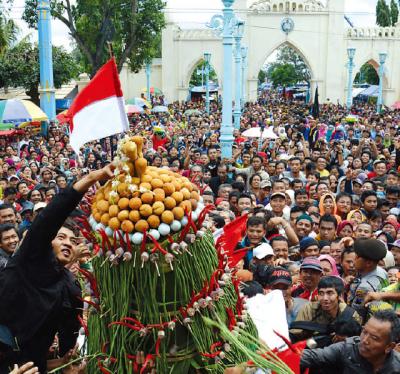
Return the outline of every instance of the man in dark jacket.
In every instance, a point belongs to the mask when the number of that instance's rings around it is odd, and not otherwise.
[[[307,368],[322,369],[322,372],[335,369],[337,373],[348,374],[352,373],[363,374],[370,374],[374,373],[381,374],[400,374],[400,354],[393,350],[400,337],[400,322],[396,314],[391,311],[378,311],[365,325],[360,337],[355,337],[349,338],[344,341],[322,349],[309,349],[304,351],[301,360],[301,369],[303,370]]]
[[[74,259],[77,240],[74,228],[66,220],[70,214],[74,210],[86,191],[96,182],[112,178],[114,166],[108,165],[102,169],[92,172],[55,197],[51,202],[35,219],[18,249],[7,265],[0,273],[0,374],[9,373],[8,368],[14,364],[22,364],[32,360],[42,374],[47,372],[46,365],[48,351],[57,332],[59,335],[60,354],[63,355],[75,346],[79,324],[77,318],[81,304],[78,298],[82,293],[73,276],[64,266]]]

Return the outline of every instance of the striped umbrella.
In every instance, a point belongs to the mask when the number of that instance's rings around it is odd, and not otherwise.
[[[142,108],[145,106],[150,109],[152,108],[152,105],[146,100],[142,98],[136,97],[128,100],[126,100],[126,104],[136,105],[142,107]]]
[[[160,89],[156,87],[150,87],[150,92],[152,95],[159,96],[163,94],[161,90],[162,89]],[[144,93],[147,93],[147,89],[146,87],[142,89],[143,94]]]
[[[11,99],[9,100],[4,100],[0,101],[0,123],[12,123],[16,125],[27,122],[33,122],[48,121],[47,115],[37,106],[29,100],[21,100]]]
[[[130,105],[125,105],[125,110],[127,114],[130,114],[143,113],[143,108],[137,105],[128,104]]]

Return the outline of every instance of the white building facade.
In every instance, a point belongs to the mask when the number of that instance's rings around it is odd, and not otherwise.
[[[301,55],[311,72],[311,88],[313,93],[318,84],[320,102],[345,102],[347,85],[347,47],[356,47],[354,76],[367,61],[378,70],[379,64],[378,56],[381,51],[387,53],[383,83],[383,104],[390,105],[400,99],[400,64],[395,62],[400,59],[400,27],[391,27],[349,28],[344,21],[344,0],[327,0],[326,5],[316,0],[258,0],[254,1],[236,0],[234,4],[235,14],[245,21],[245,31],[242,44],[248,47],[248,64],[246,69],[245,86],[246,99],[252,101],[257,99],[258,74],[268,57],[278,48],[286,44],[292,47]],[[183,29],[171,21],[167,13],[167,25],[162,34],[162,58],[154,60],[152,68],[151,85],[161,89],[168,101],[186,100],[189,93],[189,81],[198,63],[202,60],[204,52],[211,52],[211,63],[217,74],[221,85],[223,72],[222,49],[222,40],[209,29]],[[146,79],[144,71],[132,75],[125,66],[120,76],[126,98],[139,96],[145,86]]]

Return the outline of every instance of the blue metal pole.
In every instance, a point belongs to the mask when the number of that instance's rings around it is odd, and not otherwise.
[[[241,107],[241,103],[240,103],[242,91],[241,87],[242,81],[241,72],[242,74],[241,65],[242,61],[241,50],[241,42],[242,36],[239,30],[235,36],[235,70],[236,74],[235,93],[235,98],[234,121],[234,129],[240,129]]]
[[[241,96],[242,94],[241,101],[241,107],[243,110],[246,100],[246,91],[245,93],[246,87],[246,70],[247,58],[248,48],[247,47],[243,47],[241,48],[242,60],[242,82],[241,86],[242,90]]]
[[[348,77],[347,92],[347,96],[346,105],[349,110],[351,108],[353,99],[352,95],[353,77],[352,79],[354,65],[353,61],[355,53],[355,48],[348,48],[347,53],[348,51]]]
[[[53,74],[52,48],[51,25],[51,21],[50,4],[49,0],[40,0],[37,7],[38,17],[38,30],[39,52],[40,74],[40,85],[39,89],[40,97],[40,107],[47,115],[50,121],[54,121],[56,116],[55,91],[54,87]]]
[[[384,66],[387,54],[388,53],[383,52],[379,54],[379,60],[380,64],[379,69],[379,87],[377,103],[377,113],[381,113],[383,102],[383,82],[384,70]]]
[[[209,78],[210,68],[209,61],[206,61],[205,69],[206,81],[206,112],[209,116],[210,112],[210,101],[209,82]],[[210,59],[210,54],[209,57]]]
[[[231,158],[232,156],[233,135],[232,116],[232,67],[233,37],[232,20],[234,17],[232,6],[235,0],[223,0],[224,7],[223,12],[223,17],[224,21],[223,26],[223,80],[222,115],[221,134],[220,138],[221,144],[221,152],[222,158]]]
[[[151,62],[147,62],[146,65],[145,69],[146,75],[146,91],[147,89],[146,97],[148,102],[150,103],[151,101],[150,86],[150,82],[151,66]]]

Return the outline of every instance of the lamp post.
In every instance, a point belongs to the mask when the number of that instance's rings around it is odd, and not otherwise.
[[[241,89],[242,87],[241,107],[243,110],[246,100],[246,73],[247,61],[248,47],[241,47],[242,63],[242,82]]]
[[[145,68],[146,76],[146,87],[147,91],[146,96],[147,100],[150,104],[151,100],[150,89],[150,83],[151,65],[151,61],[147,61],[146,64]]]
[[[355,54],[356,49],[354,48],[349,48],[347,49],[348,61],[348,79],[347,96],[346,105],[348,109],[350,109],[352,105],[352,88],[353,84],[352,79],[352,75],[354,66],[354,62],[353,62]]]
[[[235,87],[235,97],[234,120],[234,129],[240,129],[241,105],[241,99],[242,91],[241,87],[242,81],[242,71],[241,66],[242,62],[241,43],[242,38],[244,33],[244,21],[240,20],[237,20],[235,26],[234,30],[235,48],[234,54],[235,58],[235,71],[236,77],[235,75],[236,80]]]
[[[50,0],[40,0],[37,7],[38,17],[38,30],[39,52],[40,74],[40,85],[39,89],[40,97],[40,104],[41,108],[46,114],[49,120],[51,121],[55,120],[56,112],[55,97],[55,93],[53,77],[52,45],[51,26]]]
[[[214,15],[211,20],[208,26],[213,29],[219,34],[222,34],[223,42],[223,83],[222,106],[222,115],[221,134],[220,138],[221,144],[221,152],[222,158],[231,158],[232,156],[233,133],[232,118],[232,63],[233,41],[233,28],[235,25],[235,18],[232,6],[235,0],[222,0],[224,7],[222,11],[223,15]]]
[[[206,112],[209,116],[210,112],[210,98],[209,83],[210,63],[211,57],[211,53],[207,52],[205,52],[204,55],[205,65],[206,85]]]
[[[383,101],[383,83],[384,69],[384,65],[387,57],[387,53],[386,52],[382,52],[380,53],[379,54],[379,64],[380,62],[379,71],[379,90],[377,104],[377,113],[380,113],[382,109]]]

